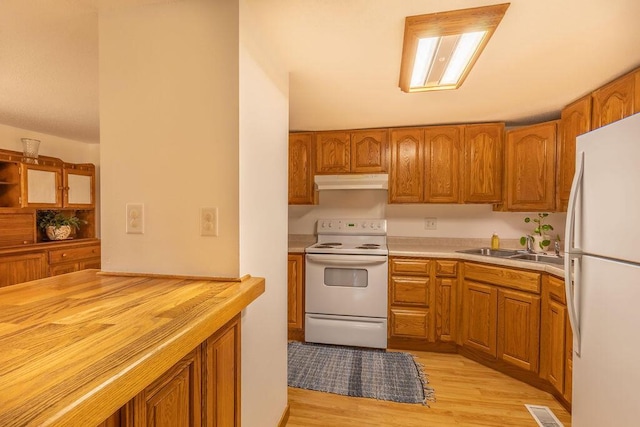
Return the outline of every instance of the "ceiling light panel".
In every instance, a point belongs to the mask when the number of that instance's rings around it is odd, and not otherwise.
[[[461,85],[498,25],[510,4],[506,3],[497,5],[407,17],[405,23],[405,30],[399,87],[405,92],[411,92],[431,90],[456,89]]]

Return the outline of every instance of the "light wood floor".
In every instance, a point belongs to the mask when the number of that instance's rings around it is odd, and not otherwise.
[[[362,398],[356,398],[294,388],[289,388],[290,416],[287,427],[327,426],[332,427],[387,427],[493,426],[538,426],[525,407],[525,403],[549,406],[565,427],[571,426],[571,415],[549,394],[456,354],[444,354],[424,352],[411,352],[424,365],[430,384],[435,390],[436,402],[430,402],[428,407],[417,404],[405,404]]]

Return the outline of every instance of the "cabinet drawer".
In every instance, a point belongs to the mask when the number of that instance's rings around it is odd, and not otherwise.
[[[548,276],[548,288],[549,296],[553,299],[566,305],[566,296],[564,284],[564,280],[552,276]]]
[[[436,276],[457,276],[457,267],[458,263],[457,261],[443,260],[435,260],[435,272]]]
[[[49,251],[49,262],[53,264],[54,263],[65,262],[71,260],[76,260],[90,258],[99,257],[101,253],[99,245],[92,245],[90,246],[75,248],[58,249]]]
[[[390,296],[390,304],[395,305],[406,305],[428,307],[429,303],[429,277],[391,277]]]
[[[429,275],[430,261],[425,259],[393,259],[393,257],[390,261],[391,271],[392,274],[400,273],[400,274],[423,275]]]
[[[390,335],[393,337],[420,338],[428,339],[429,335],[429,310],[406,310],[392,309],[390,312],[391,316],[390,317]]]
[[[537,293],[540,293],[540,274],[532,272],[518,270],[502,267],[497,267],[472,263],[465,263],[464,274],[465,278],[520,290]]]

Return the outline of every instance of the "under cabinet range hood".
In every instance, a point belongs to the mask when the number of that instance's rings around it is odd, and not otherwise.
[[[388,190],[388,174],[341,174],[339,175],[315,175],[314,180],[316,190],[354,190],[363,189]]]

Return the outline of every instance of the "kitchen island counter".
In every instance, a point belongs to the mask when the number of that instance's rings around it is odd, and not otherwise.
[[[265,290],[264,279],[247,276],[241,279],[222,279],[103,273],[96,270],[86,270],[0,288],[0,426],[47,425],[93,426],[103,421],[228,322]]]

